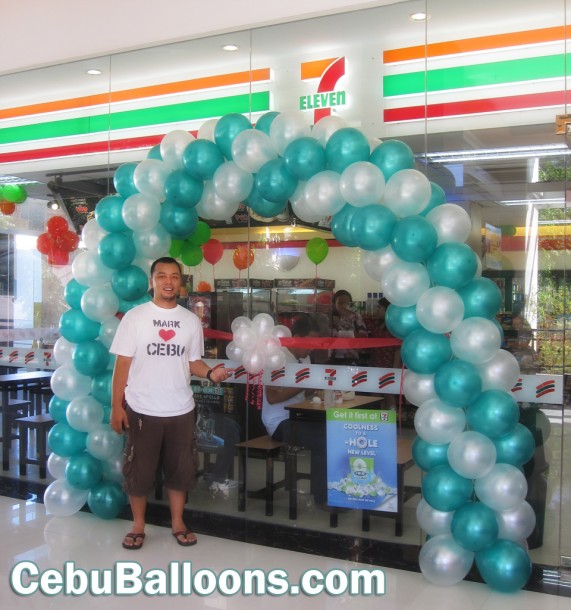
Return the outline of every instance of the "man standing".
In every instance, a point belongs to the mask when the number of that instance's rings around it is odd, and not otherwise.
[[[225,381],[232,373],[222,367],[211,369],[201,360],[204,348],[202,326],[196,315],[177,304],[182,275],[178,262],[169,256],[155,261],[151,267],[150,285],[153,291],[153,300],[130,310],[121,321],[110,349],[117,357],[113,373],[111,427],[121,435],[124,428],[127,435],[124,467],[125,485],[133,515],[133,526],[123,541],[123,547],[134,551],[143,546],[147,497],[154,487],[159,460],[163,459],[164,481],[168,493],[173,535],[180,546],[196,545],[197,537],[183,522],[183,513],[187,492],[193,488],[195,476],[192,451],[194,434],[194,401],[190,383],[190,375],[206,378],[215,383]]]

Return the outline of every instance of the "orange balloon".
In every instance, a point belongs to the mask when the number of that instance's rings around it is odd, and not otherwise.
[[[200,292],[211,292],[212,288],[209,282],[203,281],[202,281],[197,284],[197,291]]]
[[[5,215],[12,215],[14,212],[16,208],[16,204],[12,202],[5,201],[1,201],[3,202],[0,202],[0,211]]]
[[[253,249],[249,249],[245,246],[238,246],[233,255],[233,262],[236,268],[240,270],[244,270],[250,266],[254,261],[254,253]]]

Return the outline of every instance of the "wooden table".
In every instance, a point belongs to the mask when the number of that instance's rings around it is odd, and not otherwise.
[[[309,400],[285,406],[285,409],[289,411],[289,419],[293,422],[292,429],[292,437],[286,454],[287,464],[289,495],[289,518],[293,520],[297,519],[297,471],[296,424],[305,421],[322,421],[325,426],[326,410],[330,408],[371,408],[375,406],[380,407],[383,400],[383,396],[357,396],[353,399],[336,404],[331,407],[325,407],[324,402],[316,403]],[[336,528],[338,512],[333,506],[330,513],[330,525]]]
[[[0,388],[2,399],[2,405],[8,405],[11,393],[21,389],[23,392],[24,399],[28,399],[28,393],[31,387],[40,387],[49,385],[53,372],[51,371],[31,371],[28,372],[0,375]],[[11,440],[11,418],[7,416],[7,412],[4,412],[2,419],[2,452],[3,470],[9,470],[9,463]]]

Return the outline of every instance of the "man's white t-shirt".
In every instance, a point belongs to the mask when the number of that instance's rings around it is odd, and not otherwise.
[[[158,307],[152,301],[134,308],[125,314],[118,327],[110,349],[111,353],[132,358],[125,394],[127,402],[133,410],[142,414],[166,417],[181,415],[194,409],[194,401],[190,383],[189,362],[201,359],[204,350],[203,331],[199,318],[193,313],[179,305],[171,309]]]
[[[289,399],[279,403],[270,404],[267,400],[265,391],[264,391],[262,407],[262,421],[269,435],[273,435],[276,429],[281,422],[289,418],[289,412],[284,408],[288,405],[305,401],[305,390],[301,389],[299,393]],[[289,364],[299,362],[297,358],[288,350],[283,347],[286,357],[286,363]],[[303,364],[310,364],[310,357],[299,359]]]

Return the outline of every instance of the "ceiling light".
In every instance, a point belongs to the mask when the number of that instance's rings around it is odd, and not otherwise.
[[[60,207],[59,203],[53,200],[49,201],[48,201],[47,205],[49,209],[56,210],[60,209]]]
[[[486,149],[477,149],[437,152],[417,155],[419,160],[425,159],[431,163],[443,163],[441,164],[487,160],[500,160],[520,158],[520,159],[555,156],[565,156],[571,154],[570,149],[564,144],[551,144],[547,145],[530,146],[512,147],[502,147]]]
[[[102,74],[102,70],[94,68],[86,70],[86,74],[91,75],[100,75]]]
[[[232,44],[225,44],[227,45],[223,45],[222,48],[223,50],[231,52],[238,51],[239,49],[238,45]]]
[[[427,13],[423,12],[416,12],[409,15],[409,19],[412,21],[417,22],[428,20],[431,18],[431,15]]]

